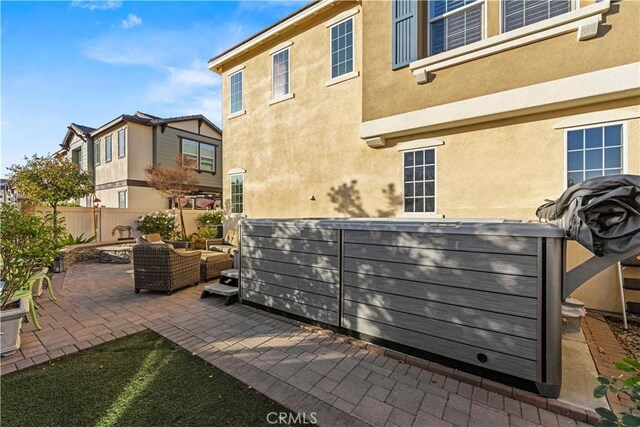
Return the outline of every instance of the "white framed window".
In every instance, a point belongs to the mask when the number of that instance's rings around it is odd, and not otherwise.
[[[243,71],[239,71],[234,73],[229,76],[230,88],[230,112],[231,114],[239,112],[243,109]]]
[[[215,172],[215,146],[208,144],[199,143],[199,147],[200,151],[199,156],[199,169],[204,171]]]
[[[572,10],[572,5],[575,0],[502,0],[502,31],[506,32],[554,17],[568,12]]]
[[[112,136],[110,135],[105,137],[105,162],[111,162],[112,160]]]
[[[121,191],[118,191],[118,208],[126,208],[127,206],[127,191],[125,190]]]
[[[182,139],[181,143],[183,163],[188,164],[193,164],[197,169],[198,161],[198,142],[186,139]]]
[[[435,170],[435,148],[417,150],[403,152],[403,176],[404,190],[403,197],[405,213],[435,213],[436,209],[435,190],[436,179]]]
[[[94,164],[96,165],[100,165],[101,159],[101,151],[100,153],[101,148],[101,144],[100,140],[96,140],[94,146]]]
[[[429,54],[434,55],[481,40],[484,34],[484,0],[433,0],[428,2],[428,14]]]
[[[231,213],[236,214],[240,214],[244,213],[243,195],[244,179],[244,174],[231,174],[230,177],[230,183],[231,189],[230,193],[231,197]]]
[[[215,145],[205,143],[182,138],[181,141],[181,146],[183,162],[193,165],[194,168],[202,171],[215,172]]]
[[[604,176],[615,175],[624,173],[625,126],[621,123],[599,125],[579,128],[567,129],[565,133],[566,155],[566,182],[568,187],[588,179]]]
[[[126,129],[122,129],[118,131],[118,157],[121,158],[125,157],[126,153]]]
[[[354,22],[353,18],[349,18],[330,27],[331,51],[331,79],[353,72],[354,70]]]
[[[290,73],[289,48],[287,48],[272,54],[272,98],[275,99],[288,95],[290,92]]]

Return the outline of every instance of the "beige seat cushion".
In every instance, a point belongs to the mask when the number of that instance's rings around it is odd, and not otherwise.
[[[142,236],[142,239],[149,243],[151,243],[162,242],[162,238],[160,234],[158,233],[150,233],[152,234],[147,234]]]
[[[220,252],[206,251],[201,251],[201,260],[205,261],[206,262],[220,261],[227,260],[231,258],[229,254]]]

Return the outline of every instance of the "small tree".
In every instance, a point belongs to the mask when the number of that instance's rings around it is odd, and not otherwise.
[[[197,191],[199,182],[199,178],[193,166],[193,161],[185,160],[178,156],[176,166],[172,167],[156,165],[145,168],[145,172],[148,185],[164,196],[178,203],[180,218],[181,233],[183,241],[187,239],[182,207],[180,199]]]
[[[93,194],[93,179],[89,173],[81,170],[79,165],[60,155],[53,155],[43,156],[33,155],[30,159],[25,157],[26,165],[13,165],[8,168],[11,173],[10,179],[13,186],[21,198],[35,204],[44,204],[53,208],[53,224],[57,239],[58,215],[57,207],[66,202]]]

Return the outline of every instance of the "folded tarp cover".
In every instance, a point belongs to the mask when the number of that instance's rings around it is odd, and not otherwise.
[[[538,208],[536,212],[538,219],[554,223],[564,229],[568,238],[575,240],[599,257],[609,254],[624,253],[640,247],[640,175],[616,175],[589,179],[568,188],[558,200],[546,203]]]

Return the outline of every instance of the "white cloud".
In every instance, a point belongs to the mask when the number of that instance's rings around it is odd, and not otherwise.
[[[122,27],[125,29],[129,29],[137,26],[142,25],[143,21],[140,17],[134,14],[129,14],[126,19],[121,21]]]
[[[85,9],[94,10],[100,10],[117,9],[122,5],[122,1],[108,0],[72,0],[71,6]]]

